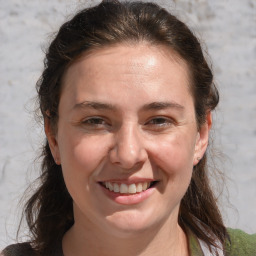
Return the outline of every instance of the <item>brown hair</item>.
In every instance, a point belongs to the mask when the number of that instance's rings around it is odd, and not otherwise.
[[[153,45],[164,45],[175,51],[188,64],[191,74],[191,88],[195,104],[195,109],[198,127],[205,122],[207,112],[215,108],[219,100],[218,92],[213,82],[213,75],[205,59],[199,42],[186,25],[164,9],[153,3],[105,1],[97,6],[80,11],[73,18],[62,25],[50,45],[45,58],[43,74],[37,84],[39,107],[44,118],[49,118],[51,124],[54,128],[58,121],[58,107],[61,90],[61,80],[68,66],[82,54],[86,51],[120,43],[138,43],[143,41]],[[26,204],[24,213],[32,236],[31,241],[37,250],[42,254],[47,253],[55,245],[57,240],[61,240],[64,234],[74,224],[72,199],[67,190],[63,179],[61,166],[56,165],[50,151],[47,139],[42,153],[43,161],[39,187]],[[207,158],[206,154],[194,168],[191,182],[187,191],[181,202],[179,218],[179,223],[184,229],[188,228],[198,237],[210,245],[216,245],[216,237],[223,245],[227,234],[214,195],[210,187],[207,171]]]

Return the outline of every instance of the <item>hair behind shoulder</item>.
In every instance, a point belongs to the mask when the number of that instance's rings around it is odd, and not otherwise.
[[[191,75],[191,89],[194,99],[198,128],[205,122],[206,114],[217,106],[219,99],[218,92],[213,82],[212,72],[204,57],[199,41],[188,28],[185,24],[164,9],[153,3],[133,2],[104,1],[95,7],[80,10],[73,18],[62,25],[56,36],[51,43],[47,52],[44,64],[44,70],[41,77],[37,83],[39,106],[43,118],[48,118],[53,128],[57,129],[58,115],[58,107],[61,91],[62,77],[68,67],[84,52],[120,43],[124,44],[146,42],[152,45],[164,45],[175,51],[188,64]],[[64,234],[74,223],[72,204],[72,200],[66,188],[63,177],[61,167],[55,163],[49,148],[48,142],[46,140],[42,154],[43,161],[41,171],[40,184],[36,191],[26,203],[24,212],[31,235],[31,242],[39,253],[45,254],[62,238]],[[207,156],[206,154],[194,168],[191,182],[187,192],[181,202],[179,217],[179,223],[184,229],[189,228],[199,238],[206,242],[210,248],[211,245],[217,246],[216,237],[223,246],[227,233],[218,209],[216,199],[210,187],[207,166]]]

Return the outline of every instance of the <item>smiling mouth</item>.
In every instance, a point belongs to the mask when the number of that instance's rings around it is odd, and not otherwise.
[[[126,194],[134,194],[142,192],[146,190],[155,186],[158,182],[159,181],[153,181],[151,182],[142,182],[129,184],[112,182],[100,182],[101,185],[110,191],[117,193]]]

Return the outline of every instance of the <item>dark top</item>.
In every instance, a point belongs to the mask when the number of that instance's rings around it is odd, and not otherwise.
[[[32,247],[30,243],[28,242],[24,242],[26,243],[19,243],[10,245],[5,248],[0,255],[1,256],[39,256]],[[47,253],[47,256],[64,256],[62,249],[62,246],[61,242],[57,242],[55,248],[52,248],[52,251]]]
[[[240,230],[228,229],[229,237],[230,235],[230,241],[225,242],[225,256],[256,256],[256,234],[250,235]],[[19,244],[14,244],[7,247],[3,250],[1,256],[38,256],[29,243],[17,243]],[[192,256],[205,256],[210,254],[204,253],[200,246],[200,242],[198,240],[195,235],[190,232],[188,235],[190,254]],[[62,249],[61,242],[56,244],[57,245],[52,252],[47,254],[47,256],[64,256]]]

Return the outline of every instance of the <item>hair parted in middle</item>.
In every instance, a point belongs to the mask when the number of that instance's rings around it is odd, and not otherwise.
[[[132,2],[122,2],[107,0],[96,6],[79,11],[73,18],[62,25],[49,47],[46,54],[43,73],[37,84],[39,107],[43,118],[48,119],[53,129],[57,134],[58,114],[58,108],[62,87],[62,78],[69,66],[81,56],[87,52],[119,44],[134,45],[144,43],[155,46],[165,46],[186,62],[189,68],[190,76],[190,88],[194,101],[198,130],[205,123],[207,113],[217,106],[219,99],[218,92],[213,82],[213,74],[206,61],[200,44],[198,40],[186,25],[164,9],[153,3],[147,3],[138,1]],[[39,187],[27,202],[24,213],[30,230],[32,234],[31,240],[39,253],[46,253],[55,244],[56,240],[61,239],[65,233],[74,223],[72,200],[66,188],[62,173],[61,165],[57,165],[52,156],[47,139],[42,152],[43,161]],[[223,245],[227,234],[217,204],[208,179],[207,158],[206,154],[194,168],[190,185],[181,203],[179,217],[179,223],[184,229],[188,228],[209,245],[216,245],[216,241],[212,235],[216,236]]]

